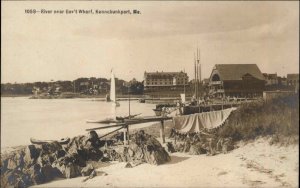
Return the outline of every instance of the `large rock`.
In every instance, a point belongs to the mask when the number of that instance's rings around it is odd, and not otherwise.
[[[34,185],[40,184],[45,182],[45,177],[42,173],[41,170],[41,166],[39,164],[35,164],[28,170],[30,170],[31,178],[32,181]]]
[[[62,173],[56,168],[55,168],[50,165],[46,165],[42,167],[41,168],[41,173],[45,179],[46,182],[50,181],[58,177],[62,177]]]
[[[28,167],[32,165],[38,157],[40,153],[40,148],[36,148],[35,145],[28,145],[25,149],[24,161],[26,166]]]
[[[62,173],[63,177],[68,178],[73,178],[81,175],[80,171],[80,167],[74,164],[70,163],[66,165],[63,165],[58,168],[61,173]]]
[[[13,153],[8,156],[7,156],[6,160],[3,161],[3,164],[7,166],[5,167],[3,167],[9,170],[20,169],[21,171],[24,167],[24,154],[23,150],[19,150],[14,152]]]
[[[103,158],[103,154],[100,148],[104,142],[100,142],[97,134],[95,131],[91,131],[85,136],[79,136],[71,139],[67,146],[63,146],[57,142],[46,143],[41,145],[30,145],[4,155],[1,155],[1,187],[8,187],[12,186],[17,187],[27,187],[31,185],[44,183],[52,180],[57,177],[73,178],[81,175],[81,167],[86,167],[86,161],[91,160],[97,161]],[[91,173],[88,169],[85,174]]]
[[[141,130],[132,135],[132,139],[131,139],[129,147],[125,147],[119,146],[115,151],[119,154],[114,156],[119,157],[119,161],[129,162],[132,161],[137,163],[146,162],[150,164],[157,165],[165,163],[169,161],[170,160],[170,156],[168,154],[162,146],[159,141],[150,135],[146,134],[145,132]]]
[[[97,133],[95,131],[91,131],[88,135],[89,136],[78,136],[71,139],[66,148],[69,154],[76,154],[84,160],[92,160],[97,161],[103,157],[103,154],[100,149],[101,144],[98,137]]]
[[[84,176],[88,176],[94,171],[94,167],[90,164],[89,164],[81,170],[81,175]]]

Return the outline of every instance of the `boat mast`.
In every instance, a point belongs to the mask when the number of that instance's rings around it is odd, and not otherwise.
[[[196,61],[195,52],[194,55],[194,74],[195,78],[194,81],[195,95],[196,99],[197,97],[197,71],[196,71],[197,69],[196,65]]]
[[[196,97],[198,102],[199,96],[199,51],[197,46],[197,57],[196,61],[197,65],[196,69],[197,75],[196,81],[197,87],[197,94]]]
[[[129,104],[129,120],[130,118],[130,88],[131,84],[129,83],[128,90],[129,99],[128,97]]]
[[[184,93],[185,95],[185,90],[186,80],[184,76],[184,78]],[[184,68],[184,73],[185,73],[185,69]],[[184,74],[184,75],[185,75],[185,74]]]
[[[200,91],[197,92],[199,92],[199,96],[198,97],[202,96],[201,95],[200,93],[201,93],[201,69],[200,54],[200,49],[197,49],[197,57],[198,71],[198,78],[199,76],[198,81],[199,86],[198,87],[198,91],[200,88]]]

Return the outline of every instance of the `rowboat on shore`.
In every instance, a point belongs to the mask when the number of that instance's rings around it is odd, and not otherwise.
[[[34,144],[42,144],[54,142],[57,142],[61,144],[65,144],[69,143],[70,139],[71,138],[63,138],[59,140],[40,140],[32,138],[30,138],[31,143]]]

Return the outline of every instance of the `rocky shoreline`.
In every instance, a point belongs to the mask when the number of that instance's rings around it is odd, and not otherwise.
[[[56,142],[47,143],[39,145],[30,145],[22,147],[18,147],[16,150],[1,154],[1,183],[2,187],[8,187],[12,186],[17,187],[27,187],[44,183],[51,181],[57,178],[72,178],[80,176],[85,176],[91,178],[97,175],[97,173],[92,165],[89,164],[90,161],[99,162],[115,161],[128,162],[127,167],[144,163],[148,163],[154,165],[161,165],[171,160],[169,155],[158,141],[152,136],[141,130],[130,136],[130,144],[125,146],[122,144],[122,136],[118,135],[110,140],[100,140],[96,132],[94,131],[89,132],[88,135],[83,135],[72,138],[68,144],[60,144]]]

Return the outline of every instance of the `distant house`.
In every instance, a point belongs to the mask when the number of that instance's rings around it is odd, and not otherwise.
[[[264,78],[266,82],[266,85],[278,85],[278,80],[277,73],[273,74],[263,73]]]
[[[209,83],[209,95],[217,97],[223,97],[227,96],[232,97],[253,97],[262,96],[265,84],[265,80],[264,77],[256,64],[216,64],[213,69],[210,76]]]
[[[290,86],[297,86],[295,85],[299,84],[299,74],[287,74],[287,84]]]
[[[285,77],[279,77],[277,78],[278,80],[278,84],[282,86],[287,86],[287,78]]]
[[[187,73],[182,72],[184,71],[176,72],[160,72],[156,71],[158,72],[144,72],[144,89],[145,91],[150,90],[155,91],[171,89],[182,88],[186,85],[188,84],[188,78]]]

